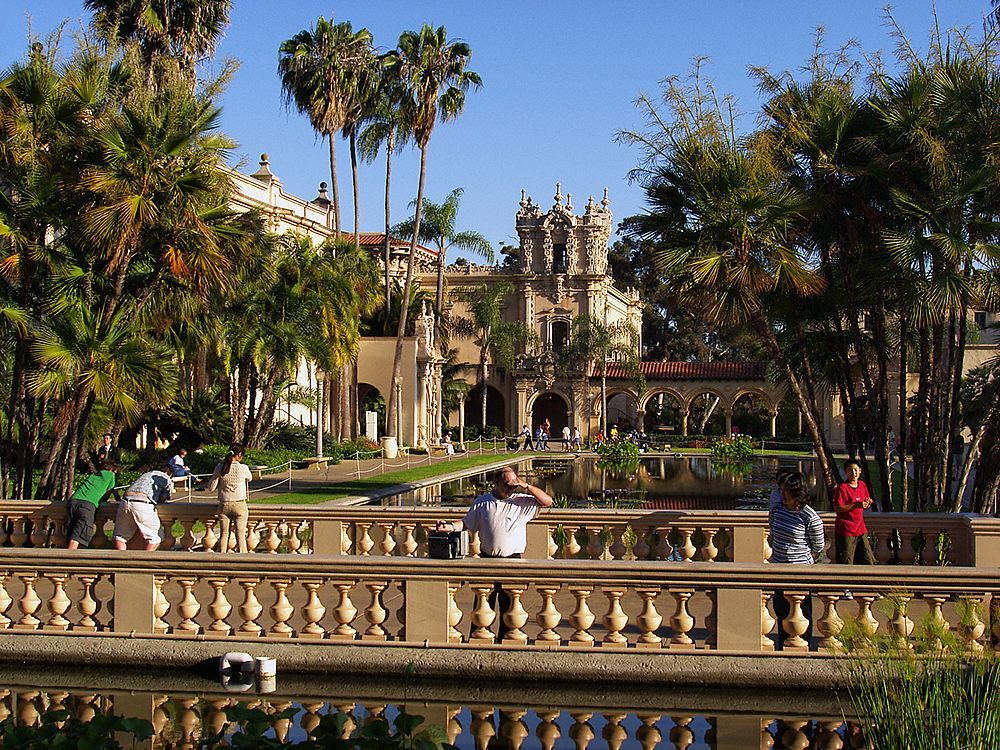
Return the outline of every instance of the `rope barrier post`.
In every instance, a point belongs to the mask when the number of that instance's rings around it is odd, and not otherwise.
[[[288,466],[288,492],[290,493],[292,490],[292,461],[290,460],[287,462]]]
[[[360,453],[359,452],[356,452],[355,456],[357,467],[357,471],[359,481],[361,478]]]

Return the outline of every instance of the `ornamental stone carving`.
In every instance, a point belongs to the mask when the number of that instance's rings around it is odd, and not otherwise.
[[[543,234],[543,253],[544,273],[550,273],[552,269],[554,248],[551,233],[547,231]]]

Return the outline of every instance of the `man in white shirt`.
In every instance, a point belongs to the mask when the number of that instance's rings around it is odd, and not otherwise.
[[[437,529],[444,531],[456,531],[466,528],[479,534],[480,556],[484,558],[521,558],[527,543],[526,529],[528,522],[537,516],[541,508],[551,507],[554,499],[543,490],[521,481],[513,467],[505,466],[497,472],[493,490],[476,498],[463,520],[453,522],[438,522]],[[498,641],[502,641],[508,630],[504,615],[510,608],[510,597],[497,582],[489,601],[498,615]]]

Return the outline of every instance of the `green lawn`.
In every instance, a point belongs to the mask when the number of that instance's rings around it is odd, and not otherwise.
[[[367,494],[385,488],[408,483],[504,460],[505,455],[486,454],[474,456],[461,457],[408,469],[341,482],[302,491],[250,499],[252,504],[314,504],[345,497]],[[534,455],[530,453],[521,453],[508,456],[512,462]]]

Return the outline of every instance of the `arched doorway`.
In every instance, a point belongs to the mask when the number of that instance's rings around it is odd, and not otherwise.
[[[660,436],[681,435],[683,431],[683,403],[676,393],[669,391],[659,391],[652,394],[646,401],[644,421],[644,431],[651,436]]]
[[[710,391],[699,393],[691,399],[688,409],[688,435],[724,435],[726,427],[724,411],[725,407],[719,394]]]
[[[627,433],[638,426],[638,417],[637,404],[634,396],[627,392],[618,392],[609,396],[607,402],[607,425],[609,432],[614,425],[622,433]]]
[[[739,395],[733,404],[732,425],[732,434],[743,434],[758,438],[770,436],[770,403],[761,393],[748,391]]]
[[[483,394],[482,385],[477,385],[467,394],[465,402],[465,428],[474,427],[485,433],[488,438],[496,434],[503,435],[506,425],[505,415],[506,411],[504,398],[500,391],[486,384],[486,427],[483,431],[483,416],[482,412]]]
[[[540,395],[534,400],[531,411],[531,428],[533,432],[548,418],[550,425],[550,438],[554,440],[561,439],[562,428],[569,424],[568,406],[566,400],[561,396],[551,391]]]
[[[357,383],[357,401],[358,407],[357,411],[358,425],[357,434],[366,436],[377,441],[386,431],[386,405],[385,400],[379,389],[369,383]],[[375,414],[373,423],[370,415]]]

